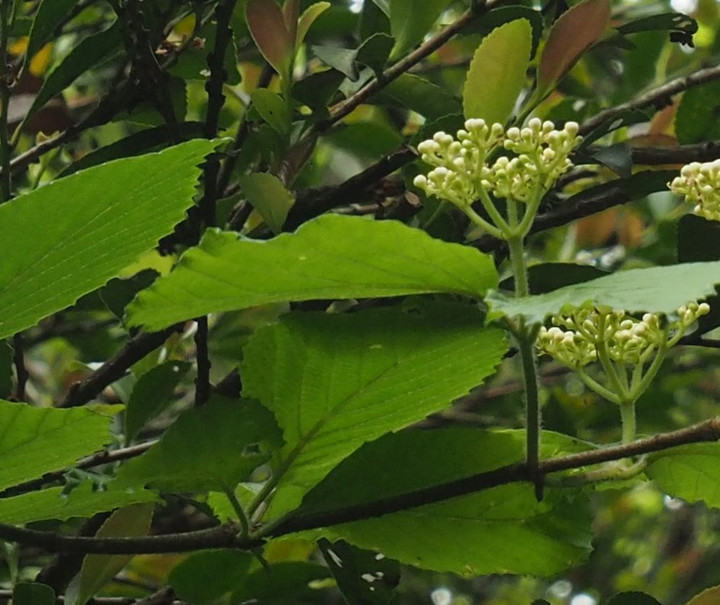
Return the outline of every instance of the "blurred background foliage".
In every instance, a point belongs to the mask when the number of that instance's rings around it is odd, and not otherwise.
[[[203,22],[214,2],[145,1],[148,35],[153,36],[157,64],[183,47],[163,78],[144,80],[133,91],[123,84],[129,58],[121,43],[108,43],[114,2],[76,1],[33,56],[13,90],[9,119],[16,132],[16,158],[30,152],[91,116],[90,123],[15,172],[15,190],[28,191],[83,167],[169,145],[175,136],[198,132],[206,110],[207,56],[215,35],[212,21]],[[547,602],[553,605],[596,605],[620,591],[643,590],[667,605],[685,603],[700,590],[720,583],[720,512],[669,498],[651,484],[638,481],[619,489],[598,487],[594,500],[594,552],[585,565],[548,580],[511,576],[464,578],[403,568],[393,604],[512,605]],[[469,60],[484,32],[471,26],[414,67],[403,84],[390,86],[319,136],[313,149],[296,149],[296,172],[285,184],[298,197],[338,185],[431,132],[454,123]],[[720,4],[714,0],[615,0],[612,20],[619,25],[664,12],[683,12],[698,21],[693,46],[672,41],[666,29],[625,34],[626,45],[609,36],[580,61],[535,112],[544,119],[585,121],[602,108],[621,104],[670,79],[719,62],[720,56]],[[40,406],[60,400],[71,384],[109,358],[129,335],[121,321],[124,305],[157,275],[166,273],[185,243],[181,232],[159,252],[148,254],[122,276],[24,334],[29,398]],[[604,271],[705,257],[713,235],[700,241],[670,192],[659,192],[532,237],[531,248],[535,262],[580,263]],[[259,87],[279,92],[281,84],[264,62],[248,31],[241,0],[230,19],[233,38],[224,61],[228,76],[219,121],[221,135],[234,137],[243,123],[247,135],[218,206],[221,222],[264,237],[262,217],[248,204],[238,183],[244,173],[276,164],[290,141],[267,114],[250,105]],[[372,65],[387,49],[371,48],[361,65],[350,55],[374,34],[391,31],[381,0],[334,0],[310,30],[294,67],[293,95],[306,129],[327,119],[327,103],[351,94],[373,74]],[[673,430],[716,415],[720,392],[720,359],[713,349],[685,347],[673,351],[656,381],[637,406],[640,434]],[[720,85],[711,81],[668,104],[644,110],[602,140],[606,144],[629,142],[635,147],[668,147],[720,138]],[[398,172],[384,176],[354,195],[350,203],[337,200],[336,212],[400,218],[444,239],[460,241],[478,238],[454,211],[440,207],[409,185],[419,167],[406,162]],[[618,441],[618,410],[589,391],[567,370],[548,360],[541,365],[545,428],[603,444]],[[288,565],[282,579],[258,579],[269,603],[340,603],[342,598],[318,566],[320,555],[309,542],[288,541],[273,545],[264,559]],[[521,428],[520,382],[510,362],[489,383],[425,424]],[[284,305],[226,314],[211,326],[212,382],[220,382],[235,366],[239,348],[250,333],[277,317]],[[162,584],[185,556],[138,556],[105,594],[114,597],[141,597]],[[131,373],[102,394],[107,401],[127,401],[134,385],[163,362],[187,360],[194,346],[190,331],[173,334],[164,348],[133,365]],[[141,432],[142,439],[155,437],[192,397],[192,379],[186,375],[177,382],[173,404]],[[9,48],[16,61],[23,59],[38,2],[22,2]],[[439,18],[428,25],[431,32],[459,17],[469,2],[436,2]],[[12,396],[12,350],[0,345],[0,398]],[[30,579],[48,559],[32,549],[21,549],[16,555],[24,576]],[[566,6],[562,0],[538,3],[519,0],[511,4],[542,10],[539,17],[547,23]],[[587,183],[615,178],[609,166],[588,171]],[[106,98],[115,95],[119,104],[93,118]],[[200,564],[188,575],[191,584],[206,581]],[[580,191],[586,183],[579,177],[568,192]],[[0,583],[8,579],[8,567],[0,567]],[[92,49],[78,56],[82,43]],[[48,98],[38,106],[38,93]],[[172,504],[166,516],[172,524]]]

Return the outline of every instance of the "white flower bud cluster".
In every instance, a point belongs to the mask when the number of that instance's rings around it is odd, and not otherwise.
[[[418,175],[414,181],[415,186],[461,207],[468,206],[478,199],[480,189],[492,192],[494,196],[528,202],[539,189],[543,191],[550,187],[555,180],[572,166],[569,156],[573,148],[580,140],[577,123],[568,122],[561,131],[555,130],[554,123],[533,118],[522,129],[514,127],[506,130],[498,123],[488,125],[483,119],[470,119],[465,122],[465,129],[457,131],[457,139],[444,132],[437,132],[432,139],[424,141],[418,145],[422,160],[434,167],[427,175]],[[496,159],[491,168],[484,163],[491,151],[501,146],[517,155],[512,157],[502,156]]]
[[[693,162],[683,167],[679,176],[668,184],[673,193],[683,196],[686,202],[694,204],[694,213],[709,220],[720,220],[720,159],[705,163]]]
[[[677,310],[678,319],[666,324],[657,313],[645,313],[641,319],[628,315],[623,310],[614,310],[608,307],[581,306],[551,317],[554,327],[540,329],[537,341],[538,348],[569,367],[579,368],[599,359],[598,349],[603,347],[611,361],[632,365],[647,362],[656,348],[676,343],[685,331],[710,310],[708,304],[693,301],[682,306]]]

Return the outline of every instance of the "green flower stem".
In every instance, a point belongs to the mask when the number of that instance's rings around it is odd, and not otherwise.
[[[528,296],[529,292],[528,274],[524,256],[524,247],[522,237],[513,237],[507,239],[512,270],[515,282],[515,294],[516,298]]]
[[[502,216],[497,208],[484,188],[479,188],[479,194],[481,203],[495,225],[499,233],[498,237],[502,239],[506,239],[506,234],[510,232],[511,228],[507,221]]]
[[[635,437],[636,429],[635,404],[635,399],[627,401],[622,401],[620,404],[622,427],[622,444],[628,444],[634,441]]]
[[[503,231],[488,222],[476,213],[471,207],[468,206],[463,209],[465,213],[475,225],[480,227],[486,231],[489,234],[499,239],[504,239]]]
[[[608,400],[619,405],[620,401],[618,394],[604,386],[595,380],[586,373],[583,368],[577,368],[576,371],[578,375],[581,379],[589,388]]]
[[[630,394],[623,384],[620,378],[616,367],[610,357],[605,341],[601,339],[596,345],[597,356],[610,382],[611,389],[615,392],[621,400],[630,398]],[[604,331],[604,320],[599,328]]]
[[[665,358],[667,351],[666,346],[659,349],[657,354],[650,366],[641,379],[637,382],[633,381],[631,388],[635,401],[646,390],[650,383],[656,376]]]

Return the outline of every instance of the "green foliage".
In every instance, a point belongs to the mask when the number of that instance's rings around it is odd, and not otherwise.
[[[215,397],[203,407],[187,410],[148,452],[124,465],[118,473],[117,483],[124,487],[139,487],[149,485],[158,489],[170,491],[193,491],[214,490],[221,491],[247,478],[252,470],[267,460],[267,442],[277,441],[276,430],[271,416],[268,411],[251,401],[240,402]]]
[[[482,316],[470,307],[454,305],[403,310],[393,309],[364,311],[349,315],[307,314],[287,315],[276,325],[260,331],[248,342],[242,367],[245,396],[256,398],[275,414],[284,436],[275,506],[284,512],[297,506],[302,496],[325,476],[335,465],[365,442],[404,427],[444,408],[492,373],[507,347],[501,331],[482,327]],[[352,367],[363,369],[348,376],[346,369]]]
[[[496,284],[497,274],[489,258],[474,250],[432,239],[423,233],[394,222],[375,224],[363,219],[328,215],[307,223],[294,234],[283,234],[268,242],[241,238],[231,233],[207,231],[200,245],[184,255],[173,273],[143,292],[127,309],[130,323],[152,329],[159,329],[180,320],[206,313],[238,309],[287,300],[299,301],[326,298],[363,298],[433,292],[451,292],[468,296],[479,296]],[[291,263],[294,271],[277,271]],[[232,269],[243,266],[242,272]]]
[[[0,438],[0,453],[4,463],[0,469],[0,490],[30,479],[38,478],[46,472],[65,469],[82,457],[99,450],[111,440],[108,430],[112,418],[111,413],[118,411],[111,409],[105,413],[84,408],[63,410],[48,408],[36,408],[0,400],[0,424],[3,428]]]
[[[709,604],[718,598],[717,556],[719,446],[718,397],[719,256],[720,172],[716,150],[720,9],[709,0],[687,15],[671,11],[668,0],[487,3],[470,0],[331,0],[39,2],[0,2],[0,144],[0,531],[0,597],[21,605],[102,602],[153,603],[175,599],[200,605],[289,604],[409,605],[420,602],[507,605]],[[558,314],[588,303],[602,308],[561,321]]]
[[[637,313],[642,311],[672,314],[682,305],[693,300],[703,299],[714,293],[714,274],[720,264],[715,261],[702,263],[687,263],[678,265],[623,271],[581,283],[563,287],[548,293],[516,300],[496,294],[488,298],[494,313],[511,317],[520,316],[531,322],[541,322],[551,314],[557,312],[565,306],[579,307],[588,302]],[[676,287],[681,280],[683,288]]]
[[[0,325],[0,335],[7,336],[33,325],[39,320],[74,303],[80,296],[102,285],[156,244],[159,238],[169,233],[191,204],[199,171],[198,165],[216,145],[211,141],[195,140],[156,154],[108,163],[58,181],[5,204],[0,209],[1,233],[0,254],[9,260],[0,269],[0,305],[3,309]],[[27,237],[31,233],[42,233],[42,238]],[[115,228],[118,221],[124,225],[122,229]],[[82,246],[83,254],[77,254],[78,246]]]
[[[467,78],[463,91],[463,110],[466,118],[481,118],[488,122],[505,124],[525,83],[532,42],[532,29],[528,20],[516,19],[497,28],[484,38],[474,55],[467,74]]]
[[[79,573],[69,585],[66,600],[71,605],[85,605],[99,589],[112,580],[118,572],[126,566],[132,555],[87,555],[84,559]],[[136,504],[119,509],[111,514],[95,535],[99,537],[126,536],[146,536],[150,528],[154,508],[154,504]]]

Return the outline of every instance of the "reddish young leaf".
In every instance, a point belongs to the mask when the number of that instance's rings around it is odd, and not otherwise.
[[[283,7],[284,20],[294,48],[296,45],[299,15],[299,0],[285,0]]]
[[[551,30],[543,51],[539,66],[537,95],[542,98],[566,72],[570,69],[583,53],[599,39],[610,19],[610,0],[584,0],[568,10],[556,21]]]
[[[249,0],[246,6],[246,21],[252,37],[261,53],[274,69],[283,77],[287,77],[292,61],[294,50],[294,38],[288,30],[283,12],[274,0]]]

